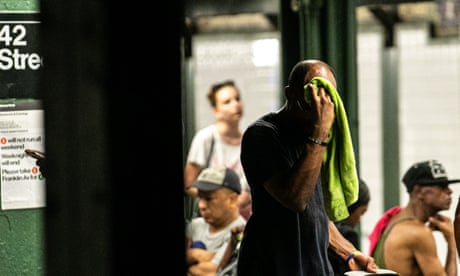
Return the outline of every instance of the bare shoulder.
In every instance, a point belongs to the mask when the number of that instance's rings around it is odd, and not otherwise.
[[[429,235],[431,238],[431,231],[426,225],[419,221],[415,219],[411,219],[409,220],[401,221],[395,224],[391,230],[387,237],[387,244],[391,244],[393,248],[394,247],[410,248],[420,242],[420,240],[428,237]]]

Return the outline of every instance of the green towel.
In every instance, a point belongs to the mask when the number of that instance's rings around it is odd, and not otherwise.
[[[351,205],[358,200],[358,195],[359,187],[353,147],[346,114],[342,101],[335,87],[326,79],[319,77],[315,77],[310,82],[316,89],[320,86],[325,88],[332,100],[335,106],[335,119],[329,134],[329,141],[324,155],[321,174],[326,211],[329,217],[333,222],[347,218],[349,215],[347,207]],[[310,105],[311,101],[311,93],[305,84],[305,99]]]

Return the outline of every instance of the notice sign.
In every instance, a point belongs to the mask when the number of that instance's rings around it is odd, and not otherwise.
[[[45,206],[45,180],[36,164],[36,159],[25,154],[24,149],[34,149],[44,152],[44,113],[41,106],[39,88],[40,71],[43,66],[43,59],[40,53],[39,29],[40,25],[39,12],[27,12],[0,13],[0,168],[1,210],[14,209],[41,208]]]
[[[1,192],[1,206],[2,210],[11,209],[20,209],[45,207],[45,179],[41,173],[39,168],[36,164],[36,159],[29,156],[24,153],[24,149],[35,149],[44,152],[44,112],[40,107],[40,103],[36,100],[24,100],[22,104],[18,103],[0,104],[0,170]]]

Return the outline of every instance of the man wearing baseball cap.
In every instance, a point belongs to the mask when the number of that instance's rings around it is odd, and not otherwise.
[[[438,212],[450,209],[452,191],[448,184],[459,183],[460,179],[449,179],[443,165],[435,160],[428,160],[413,164],[406,172],[402,178],[410,197],[407,206],[402,208],[390,218],[383,230],[372,254],[379,268],[385,268],[396,271],[401,275],[440,275],[457,276],[456,245],[452,220]],[[438,257],[436,243],[432,231],[441,231],[447,243],[447,252],[446,259],[443,263]]]
[[[236,236],[243,231],[246,221],[240,214],[238,206],[238,197],[241,192],[241,186],[240,179],[236,172],[229,168],[214,168],[210,167],[203,170],[199,175],[197,179],[192,185],[198,189],[198,207],[201,217],[196,217],[187,225],[186,230],[187,247],[186,250],[186,259],[188,267],[188,275],[217,275],[230,264],[235,264],[236,260],[236,256],[232,256],[240,242]]]

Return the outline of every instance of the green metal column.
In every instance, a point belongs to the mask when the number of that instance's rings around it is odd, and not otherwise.
[[[382,124],[383,128],[382,135],[382,145],[383,163],[382,167],[383,175],[383,209],[386,210],[396,205],[400,205],[399,198],[400,191],[399,160],[399,112],[398,90],[399,58],[397,48],[395,44],[395,26],[401,21],[396,6],[391,6],[385,10],[377,6],[372,6],[367,8],[379,22],[383,28],[384,41],[381,58],[382,62],[382,96]]]
[[[326,27],[321,29],[324,37],[321,49],[324,49],[323,58],[335,69],[339,93],[340,93],[347,113],[356,159],[356,163],[359,173],[359,129],[357,75],[356,28],[355,8],[354,1],[349,0],[343,1],[334,1],[328,0],[325,9],[327,21],[322,24]]]
[[[299,22],[299,11],[300,5],[292,5],[293,1],[280,0],[279,7],[280,5],[280,36],[281,66],[280,70],[281,74],[280,92],[280,103],[284,103],[284,85],[287,84],[289,73],[291,69],[300,59],[301,50],[300,49],[300,38],[301,36]]]
[[[326,13],[325,15],[324,0],[315,0],[311,1],[305,0],[302,2],[299,14],[300,18],[300,39],[301,55],[302,59],[319,59],[326,61],[322,51],[324,45],[325,33],[328,31],[323,24],[328,21]]]
[[[398,63],[399,59],[396,47],[386,47],[383,49],[382,62],[382,124],[383,128],[382,133],[382,142],[383,146],[382,150],[383,158],[383,189],[384,193],[383,202],[384,211],[400,203],[399,192],[400,183],[399,166],[400,168],[399,155],[399,125],[398,82],[399,68]]]
[[[12,275],[31,276],[44,275],[44,222],[44,212],[43,208],[34,208],[32,209],[0,210],[0,275],[8,276]],[[2,0],[0,3],[0,11],[3,13],[39,13],[39,5],[38,0]],[[33,91],[38,90],[36,89],[25,89],[25,91],[18,91],[25,94],[19,95],[9,95],[18,98],[24,97],[37,98]]]
[[[299,14],[300,20],[300,39],[301,59],[320,59],[326,62],[332,66],[335,72],[338,85],[338,89],[346,109],[357,161],[357,165],[359,165],[358,105],[357,78],[356,43],[356,29],[355,6],[353,1],[312,0],[312,1],[302,1]]]

